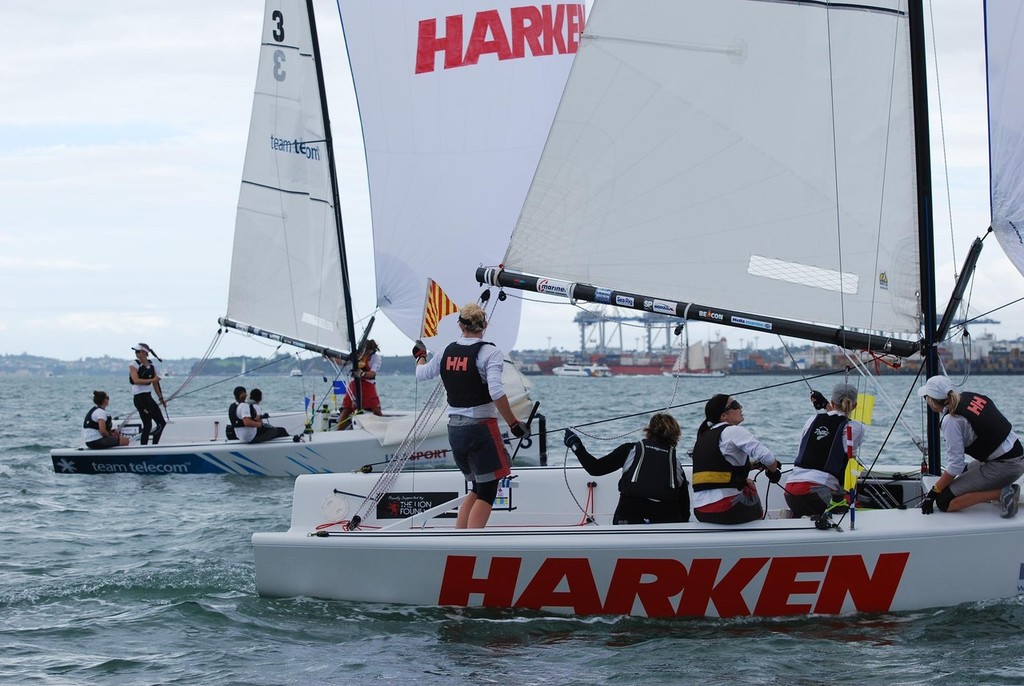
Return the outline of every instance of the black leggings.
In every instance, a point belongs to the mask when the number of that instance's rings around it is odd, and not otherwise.
[[[255,436],[250,443],[259,443],[283,437],[288,437],[289,435],[288,431],[283,427],[279,427],[263,425],[257,428],[257,431]]]
[[[150,392],[134,394],[133,399],[134,405],[138,412],[142,421],[141,444],[144,445],[148,444],[150,436],[152,436],[152,443],[156,445],[166,424],[160,407]],[[151,430],[155,422],[157,426],[155,431]]]

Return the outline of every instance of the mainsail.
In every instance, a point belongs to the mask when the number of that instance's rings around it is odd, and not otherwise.
[[[471,272],[480,264],[498,263],[521,207],[566,79],[585,19],[584,3],[526,4],[509,0],[338,0],[360,113],[368,168],[373,228],[378,306],[399,329],[412,339],[419,338],[428,279],[433,279],[460,306],[476,300],[481,290]],[[488,338],[508,350],[514,344],[519,324],[519,299],[504,301],[488,327]],[[459,335],[452,316],[441,320],[439,336],[443,341]]]
[[[921,334],[920,275],[914,117],[908,15],[905,0],[876,0],[854,3],[735,0],[603,0],[596,2],[529,193],[503,262],[506,272],[544,277],[536,289],[556,294],[581,283],[594,286],[594,300],[777,333],[779,321],[815,323],[836,329],[918,338]],[[916,342],[902,341],[901,355],[916,351]],[[707,309],[690,311],[679,303],[702,303]],[[753,318],[727,315],[729,309],[755,314]]]
[[[1024,275],[1024,121],[1020,118],[1024,107],[1024,52],[1018,37],[1024,34],[1024,5],[1017,0],[988,0],[985,6],[989,120],[991,205],[992,227],[1003,250],[1018,269]]]
[[[325,120],[312,13],[305,0],[281,0],[266,7],[258,73],[236,220],[226,322],[257,328],[261,334],[314,350],[349,351],[353,347],[344,258],[328,127]]]

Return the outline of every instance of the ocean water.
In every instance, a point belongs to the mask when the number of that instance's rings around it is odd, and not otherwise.
[[[1024,601],[1016,599],[923,612],[839,618],[654,620],[371,605],[308,599],[264,599],[256,596],[250,538],[254,531],[286,530],[291,506],[291,480],[236,477],[83,476],[54,474],[47,454],[51,448],[75,443],[94,388],[111,392],[113,413],[131,409],[124,377],[103,378],[0,378],[0,684],[724,684],[1024,684]],[[562,462],[561,428],[578,425],[595,453],[636,437],[649,412],[670,406],[684,428],[683,444],[692,439],[706,398],[718,391],[733,393],[744,404],[747,426],[789,462],[810,409],[807,385],[798,377],[761,376],[679,381],[668,378],[534,379],[534,391],[551,430],[552,464]],[[885,442],[883,461],[918,465],[920,458],[903,428],[886,437],[893,412],[878,398],[862,459],[871,459]],[[321,395],[327,384],[309,375],[303,378],[263,377],[245,383],[264,388],[267,411],[297,407],[304,395]],[[992,396],[1018,428],[1024,428],[1019,377],[976,377],[966,387]],[[222,411],[236,381],[202,387],[172,403],[171,413]],[[411,409],[430,392],[407,376],[382,376],[379,387],[386,408]],[[886,377],[881,384],[897,405],[903,402],[911,377]],[[941,586],[972,582],[937,569],[918,583]],[[915,396],[908,402],[907,430],[921,432],[920,405]],[[827,395],[838,376],[809,382]]]

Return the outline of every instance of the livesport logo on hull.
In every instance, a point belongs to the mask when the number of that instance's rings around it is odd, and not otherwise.
[[[910,555],[906,552],[880,553],[872,571],[861,555],[838,555],[741,558],[730,564],[721,559],[693,559],[687,564],[675,559],[653,558],[616,559],[608,584],[600,584],[591,564],[587,558],[546,558],[533,573],[522,574],[523,557],[504,557],[482,558],[471,556],[448,555],[437,604],[467,607],[473,605],[529,609],[562,609],[577,614],[633,614],[637,602],[647,617],[709,616],[712,605],[718,617],[747,616],[775,616],[843,613],[847,597],[857,612],[889,612]]]
[[[435,72],[438,54],[444,54],[443,69],[475,65],[484,55],[495,55],[498,60],[521,59],[528,55],[539,56],[574,54],[578,51],[580,38],[585,24],[585,6],[582,2],[512,7],[506,15],[498,10],[481,11],[473,15],[451,15],[444,18],[442,30],[436,17],[419,21],[415,74]],[[469,38],[465,40],[467,26]]]

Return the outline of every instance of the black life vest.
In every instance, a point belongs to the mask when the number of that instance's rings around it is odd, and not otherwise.
[[[965,453],[977,460],[986,461],[995,449],[1008,437],[1012,430],[1011,424],[997,408],[991,399],[983,395],[967,392],[963,392],[960,397],[955,414],[965,418],[974,431],[977,437],[975,441],[964,448]]]
[[[245,426],[243,421],[237,417],[237,409],[241,403],[233,402],[229,407],[229,413],[230,426],[236,428]],[[249,414],[251,419],[256,419],[257,417],[255,408],[253,404],[247,402],[249,409]]]
[[[93,419],[93,413],[98,409],[102,409],[98,406],[95,406],[89,410],[86,415],[83,424],[83,428],[87,429],[100,430],[100,423]],[[112,418],[108,415],[105,421],[106,428],[108,432],[112,429]]]
[[[645,440],[636,443],[634,459],[628,467],[624,469],[619,481],[620,495],[644,498],[660,502],[672,502],[677,499],[679,486],[686,482],[678,465],[675,448],[659,445]]]
[[[464,345],[454,342],[447,346],[440,361],[440,376],[446,390],[448,403],[451,407],[465,408],[481,406],[492,402],[486,381],[482,379],[477,366],[477,360],[482,347],[493,343],[482,341],[468,345]]]
[[[140,361],[136,360],[137,372],[137,377],[140,379],[152,379],[156,377],[155,368],[151,363],[147,365],[143,365]],[[131,374],[129,374],[129,381],[132,385],[136,385],[134,380],[131,378]]]
[[[693,464],[693,490],[698,491],[725,488],[735,488],[739,490],[745,489],[752,462],[748,458],[744,465],[738,466],[727,461],[720,448],[720,439],[723,432],[729,425],[725,424],[707,431],[697,438],[692,452]]]
[[[844,416],[825,413],[816,416],[808,430],[802,438],[797,458],[794,462],[795,466],[827,472],[841,481],[844,479],[847,459],[846,446],[844,439],[846,427],[850,420]]]

